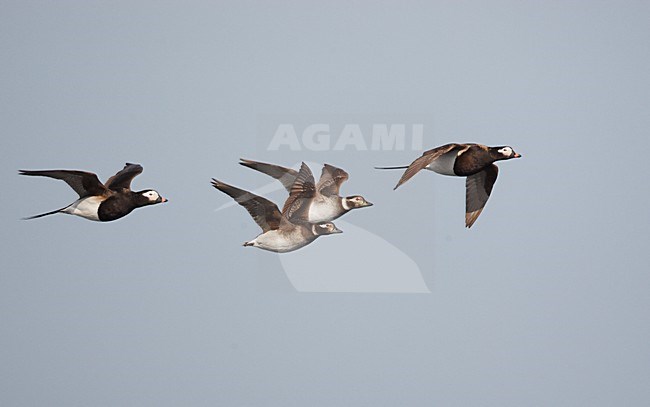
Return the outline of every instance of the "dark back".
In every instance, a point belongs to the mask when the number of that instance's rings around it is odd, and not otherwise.
[[[481,145],[472,145],[469,149],[460,155],[456,160],[454,166],[454,172],[460,176],[467,176],[475,174],[481,171],[486,167],[494,162],[495,158],[490,150]]]
[[[139,207],[145,206],[151,203],[147,198],[139,194],[134,193],[130,191],[125,191],[125,192],[114,194],[107,199],[99,206],[98,215],[100,221],[112,221],[124,217],[135,209]]]

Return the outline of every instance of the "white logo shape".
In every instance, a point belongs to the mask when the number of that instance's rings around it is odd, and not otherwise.
[[[339,219],[333,221],[344,234],[321,237],[311,244],[297,251],[280,255],[280,261],[289,280],[297,291],[302,292],[415,293],[430,293],[417,264],[398,248],[377,235],[343,220]]]

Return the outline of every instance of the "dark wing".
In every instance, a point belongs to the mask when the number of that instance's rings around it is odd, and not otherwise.
[[[101,195],[106,192],[106,188],[99,180],[96,174],[82,171],[70,170],[20,170],[20,175],[37,176],[44,176],[65,181],[81,198],[96,195]]]
[[[292,169],[270,164],[244,159],[240,159],[240,165],[242,165],[266,174],[280,181],[287,191],[291,193],[291,188],[298,174],[298,172]]]
[[[316,187],[319,193],[325,196],[329,196],[338,195],[341,184],[346,181],[349,177],[348,173],[341,169],[328,164],[324,164],[320,179]]]
[[[126,163],[124,168],[108,179],[106,183],[106,188],[116,191],[119,191],[123,189],[130,189],[130,185],[134,177],[138,175],[143,172],[143,167],[138,164],[134,164]]]
[[[455,149],[462,147],[461,144],[451,143],[424,152],[422,156],[413,161],[408,167],[397,184],[394,189],[396,189],[411,178],[418,172],[423,169],[441,156]]]
[[[466,178],[466,213],[465,217],[466,227],[470,228],[478,218],[487,202],[491,193],[494,184],[498,175],[498,167],[493,164],[479,172]]]
[[[221,182],[213,178],[211,183],[214,187],[230,196],[238,203],[246,209],[258,225],[262,228],[263,232],[278,229],[280,224],[282,215],[275,204],[265,198],[256,195],[249,192],[229,185]]]
[[[283,216],[292,221],[297,220],[307,220],[309,208],[311,201],[315,194],[316,189],[313,174],[308,166],[303,162],[294,183],[291,188],[290,195],[286,201],[282,211]]]

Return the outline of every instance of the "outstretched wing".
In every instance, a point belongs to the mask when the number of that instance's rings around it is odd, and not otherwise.
[[[298,174],[298,172],[292,169],[283,167],[276,165],[244,159],[240,159],[240,165],[242,165],[266,174],[280,181],[287,191],[291,193],[291,188]]]
[[[393,189],[396,189],[411,178],[418,172],[426,167],[439,157],[456,149],[461,147],[459,144],[451,143],[424,152],[422,156],[413,161],[408,167],[397,184]]]
[[[278,229],[281,221],[282,216],[278,208],[273,202],[249,192],[229,185],[221,182],[213,178],[211,183],[214,187],[232,197],[235,201],[246,209],[258,225],[262,228],[263,232]]]
[[[493,164],[479,172],[466,178],[466,213],[465,217],[466,227],[470,228],[480,215],[488,200],[498,175],[498,167]]]
[[[295,180],[291,188],[289,197],[286,201],[282,211],[282,215],[291,221],[300,220],[307,220],[308,218],[309,207],[311,203],[311,198],[314,197],[316,189],[313,174],[308,166],[303,162]]]
[[[338,195],[342,183],[346,181],[349,177],[348,173],[341,169],[328,164],[324,164],[320,179],[316,187],[319,193],[325,196],[329,196]]]
[[[96,174],[88,172],[72,170],[19,170],[20,175],[37,176],[43,176],[61,180],[65,182],[82,198],[95,195],[100,195],[106,192],[106,188],[99,180]]]
[[[143,172],[143,167],[138,164],[134,164],[126,163],[124,168],[108,179],[105,185],[107,188],[112,190],[117,191],[124,189],[130,189],[130,185],[134,177],[138,175]]]

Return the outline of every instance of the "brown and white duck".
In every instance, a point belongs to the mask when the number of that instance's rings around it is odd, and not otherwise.
[[[75,202],[61,209],[29,217],[24,219],[33,219],[58,213],[64,213],[79,216],[90,220],[104,222],[116,220],[125,216],[137,208],[160,203],[167,202],[157,191],[150,189],[139,191],[131,191],[130,186],[132,179],[143,171],[143,167],[137,164],[131,164],[127,163],[123,169],[108,179],[106,183],[102,184],[95,173],[73,170],[20,170],[20,175],[35,176],[42,176],[62,180],[68,184],[80,197]]]
[[[396,189],[411,178],[423,168],[444,175],[466,177],[466,206],[465,223],[467,228],[471,227],[480,215],[487,202],[498,175],[498,168],[493,162],[522,157],[509,146],[488,147],[484,145],[472,143],[451,143],[426,151],[408,166],[386,167],[375,167],[379,169],[407,169],[404,173],[394,189]]]
[[[348,173],[341,169],[328,164],[324,164],[320,179],[316,185],[313,176],[299,185],[293,185],[298,175],[298,171],[272,164],[264,163],[245,159],[241,159],[240,164],[268,175],[280,181],[285,188],[292,194],[292,188],[303,188],[312,192],[307,199],[303,194],[303,205],[307,205],[308,210],[307,220],[311,222],[326,222],[336,219],[354,209],[372,206],[363,196],[357,195],[343,197],[339,196],[340,185],[349,178]]]
[[[275,204],[267,199],[246,191],[224,183],[213,178],[212,185],[217,189],[225,193],[246,209],[254,220],[262,229],[262,233],[252,240],[244,243],[243,246],[250,246],[278,253],[290,252],[301,248],[316,240],[319,236],[342,233],[332,222],[309,222],[306,218],[307,206],[291,205],[295,201],[307,196],[308,192],[296,189],[290,196],[281,212]],[[296,174],[296,179],[302,179],[310,174],[309,168],[303,163],[300,172]]]

